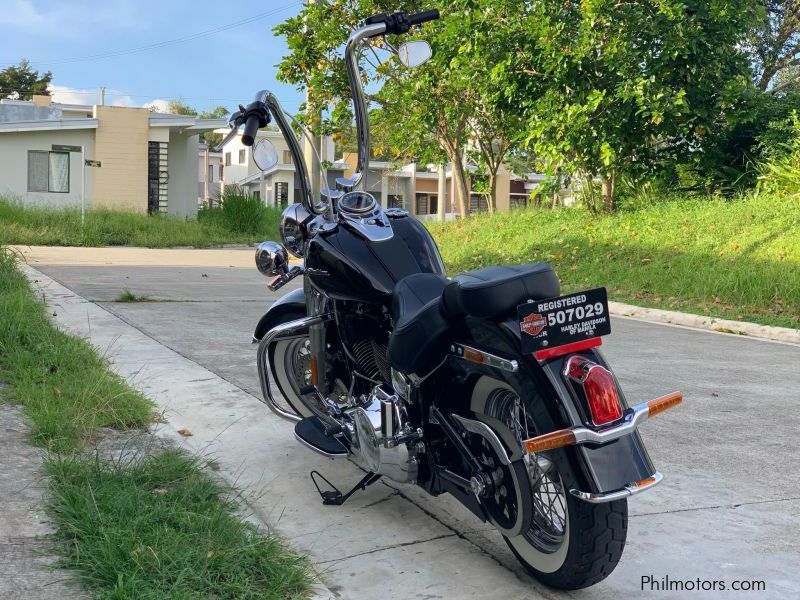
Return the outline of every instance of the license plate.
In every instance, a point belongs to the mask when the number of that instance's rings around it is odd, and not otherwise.
[[[522,353],[533,353],[539,350],[556,347],[596,337],[611,334],[606,288],[597,288],[545,300],[530,301],[518,306],[519,327],[522,333]]]

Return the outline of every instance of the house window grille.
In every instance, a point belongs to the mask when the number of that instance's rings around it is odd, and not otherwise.
[[[169,178],[168,165],[168,146],[166,142],[156,142],[150,141],[148,148],[148,213],[166,213],[168,210],[168,182]]]
[[[470,203],[469,208],[470,212],[484,212],[488,210],[488,204],[486,196],[479,194],[470,194]]]
[[[288,206],[288,182],[275,182],[276,206]]]

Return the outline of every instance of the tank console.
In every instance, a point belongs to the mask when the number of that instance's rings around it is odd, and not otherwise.
[[[383,241],[393,238],[393,231],[387,215],[372,195],[367,192],[359,191],[351,191],[340,197],[337,204],[339,217],[343,224],[351,229],[357,234],[370,241]]]

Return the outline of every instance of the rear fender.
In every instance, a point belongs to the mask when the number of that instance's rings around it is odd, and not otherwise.
[[[448,402],[450,410],[486,423],[495,430],[509,450],[509,457],[512,461],[522,457],[522,452],[516,437],[503,422],[494,417],[486,394],[478,390],[478,386],[492,385],[487,380],[499,381],[516,390],[521,390],[521,398],[529,415],[535,424],[537,432],[528,432],[533,436],[564,428],[585,425],[561,373],[566,357],[555,358],[541,363],[531,356],[521,354],[519,326],[515,318],[499,323],[467,317],[464,327],[455,332],[455,341],[517,362],[518,366],[516,372],[471,362],[454,356],[449,357],[449,364],[456,373],[456,379],[465,383],[459,394]],[[584,444],[553,453],[553,460],[569,460],[575,473],[582,476],[581,489],[594,493],[603,493],[621,489],[630,483],[644,480],[653,475],[655,471],[638,431],[601,446]],[[579,353],[611,370],[602,355],[593,349]],[[623,404],[625,399],[620,389]]]
[[[306,305],[304,288],[297,288],[285,294],[271,305],[266,312],[260,319],[255,329],[253,336],[253,343],[259,343],[266,333],[276,325],[284,321],[287,314],[295,314],[306,315]]]

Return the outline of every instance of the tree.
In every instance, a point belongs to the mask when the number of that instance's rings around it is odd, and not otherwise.
[[[52,73],[48,71],[40,75],[38,71],[32,69],[28,60],[21,60],[18,66],[10,66],[0,71],[0,97],[5,98],[14,95],[18,95],[18,99],[29,100],[35,95],[50,95],[49,86],[52,79]]]
[[[625,170],[642,168],[654,162],[662,152],[688,152],[699,143],[712,124],[728,82],[747,71],[747,63],[737,46],[758,15],[758,5],[752,0],[731,0],[724,2],[669,0],[645,0],[635,3],[612,0],[588,0],[582,3],[559,0],[534,0],[520,5],[521,53],[508,67],[507,101],[513,106],[521,106],[527,117],[527,142],[536,154],[580,173],[591,208],[613,209],[618,178]],[[600,197],[596,197],[594,176],[600,176]]]
[[[760,90],[766,90],[775,83],[776,77],[779,73],[793,70],[800,66],[800,0],[761,0],[763,8],[761,17],[746,39],[746,46],[751,53],[755,74],[755,81]],[[783,82],[776,82],[781,87],[797,80],[797,72],[791,72],[794,76]]]
[[[443,11],[439,20],[413,31],[413,38],[425,37],[433,47],[433,58],[411,73],[391,57],[381,65],[373,64],[364,78],[369,89],[382,88],[369,96],[375,109],[375,137],[383,151],[390,151],[396,158],[412,158],[419,162],[451,162],[461,215],[468,214],[469,185],[465,168],[465,150],[470,136],[476,140],[493,182],[511,138],[503,127],[508,121],[491,117],[497,90],[492,87],[487,66],[492,46],[503,34],[503,23],[514,22],[513,15],[498,12],[485,16],[482,3],[469,0],[456,0]],[[422,8],[419,2],[396,3],[383,0],[331,0],[324,3],[308,3],[300,14],[277,27],[275,32],[285,36],[291,53],[279,66],[279,77],[308,91],[308,105],[313,113],[332,107],[325,122],[340,140],[346,141],[352,121],[349,105],[349,88],[340,52],[349,32],[371,14],[401,10],[413,12]],[[491,201],[493,205],[497,187],[491,185]],[[368,50],[364,57],[375,58]]]
[[[168,102],[167,108],[167,112],[172,114],[198,116],[201,119],[220,119],[226,117],[229,113],[227,108],[220,105],[208,111],[199,112],[194,108],[179,99],[173,99]],[[200,133],[200,139],[210,147],[217,145],[224,137],[220,134],[211,131]]]

